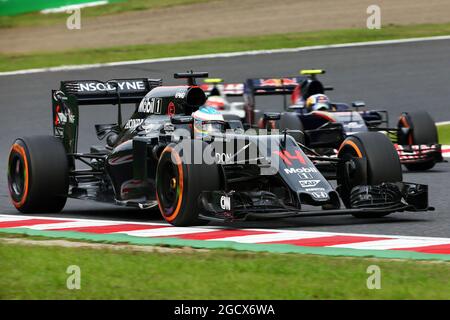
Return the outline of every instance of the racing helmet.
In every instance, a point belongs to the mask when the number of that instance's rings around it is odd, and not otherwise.
[[[331,109],[330,107],[330,103],[329,99],[326,95],[322,94],[316,94],[309,97],[306,102],[306,108],[310,111],[315,111],[322,110],[326,111]]]
[[[226,100],[226,99],[220,96],[209,96],[205,103],[204,107],[211,107],[218,110],[224,110],[229,109],[229,104]]]
[[[225,130],[225,122],[223,116],[216,109],[212,107],[208,107],[204,106],[192,114],[194,121],[193,126],[194,134],[194,138],[199,139],[212,134],[217,133],[223,133]]]

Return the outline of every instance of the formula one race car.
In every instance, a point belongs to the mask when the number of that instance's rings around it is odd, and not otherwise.
[[[144,209],[158,206],[165,220],[176,226],[197,225],[209,220],[227,221],[298,216],[351,214],[357,217],[378,217],[399,211],[423,211],[433,209],[428,206],[428,190],[426,185],[403,182],[399,159],[393,146],[385,135],[372,132],[358,133],[347,138],[341,143],[337,157],[318,156],[298,144],[286,129],[280,134],[267,134],[267,132],[239,133],[213,108],[199,108],[207,100],[204,91],[195,84],[195,78],[206,77],[207,73],[176,73],[174,78],[188,78],[188,86],[162,86],[161,80],[143,79],[120,79],[104,82],[88,80],[62,81],[60,90],[52,90],[53,136],[38,136],[18,138],[12,145],[8,166],[8,182],[11,199],[16,209],[25,213],[62,211],[67,198],[88,199]],[[77,150],[79,107],[100,104],[118,105],[118,121],[114,124],[97,124],[95,128],[99,139],[106,139],[106,146],[92,146],[90,152],[80,154]],[[336,163],[337,189],[332,186],[311,161],[328,161]],[[129,120],[122,124],[121,105],[136,104],[136,110]],[[90,169],[80,169],[78,162],[84,163]]]
[[[402,163],[407,169],[415,171],[431,169],[436,163],[444,161],[441,152],[441,146],[438,142],[437,128],[430,115],[425,111],[405,112],[401,114],[396,127],[390,127],[388,114],[387,110],[362,110],[365,106],[364,102],[358,101],[352,102],[352,107],[348,104],[330,102],[324,92],[333,88],[324,86],[317,78],[317,74],[324,74],[325,70],[301,70],[301,76],[280,78],[248,79],[244,86],[246,105],[247,122],[254,126],[263,127],[272,126],[280,129],[287,128],[304,132],[303,142],[323,155],[329,155],[336,154],[339,146],[346,137],[356,132],[379,131],[388,135],[395,147]],[[256,108],[255,97],[259,95],[274,95],[277,94],[286,95],[291,93],[291,106],[284,100],[284,108],[286,112],[282,113],[280,121],[266,120],[261,112]]]
[[[227,120],[244,120],[245,116],[244,106],[244,102],[233,102],[229,101],[229,97],[234,97],[243,96],[243,89],[244,85],[241,83],[224,83],[223,79],[217,78],[209,78],[204,80],[204,84],[200,86],[208,96],[204,106],[216,108]]]

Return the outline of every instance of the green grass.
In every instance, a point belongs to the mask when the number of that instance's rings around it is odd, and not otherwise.
[[[11,245],[2,243],[0,247],[0,269],[2,273],[0,280],[0,299],[450,299],[450,263],[433,263],[328,257],[288,254],[242,253],[220,250],[198,253],[151,253],[89,249]],[[67,276],[66,271],[69,265],[78,265],[81,269],[81,290],[67,290],[66,285]],[[380,267],[382,277],[380,290],[369,290],[366,286],[367,276],[366,270],[369,265],[376,265]]]
[[[395,39],[416,37],[450,35],[450,23],[445,24],[402,26],[387,26],[380,30],[355,29],[282,34],[259,36],[224,38],[169,44],[138,45],[95,49],[82,49],[64,52],[37,52],[26,54],[0,54],[0,71],[7,71],[32,68],[107,62],[180,56],[213,53],[265,49],[288,48],[315,45]]]
[[[117,14],[129,11],[138,11],[150,9],[155,9],[171,7],[179,5],[186,5],[190,4],[208,2],[218,0],[153,0],[129,0],[117,2],[119,0],[110,0],[111,4],[93,7],[83,8],[81,12],[83,18]],[[0,16],[0,28],[26,27],[37,26],[48,26],[58,24],[64,24],[68,16],[66,13],[62,13],[42,14],[38,12],[11,16]]]
[[[450,144],[450,125],[439,125],[441,126],[437,126],[438,130],[439,142],[442,144],[446,144],[446,145]]]

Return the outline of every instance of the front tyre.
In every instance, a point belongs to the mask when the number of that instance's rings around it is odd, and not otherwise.
[[[13,204],[21,213],[53,213],[60,212],[64,207],[66,202],[69,183],[68,172],[68,162],[65,150],[60,140],[52,136],[36,136],[32,137],[26,137],[15,140],[10,151],[8,163],[8,184],[10,196]]]
[[[361,132],[347,137],[341,145],[338,154],[338,158],[346,161],[346,167],[339,167],[337,174],[337,181],[339,188],[339,192],[343,201],[347,208],[351,208],[350,199],[351,190],[358,185],[377,185],[388,182],[394,183],[402,181],[402,173],[400,161],[397,153],[391,141],[384,134],[377,132]],[[390,213],[355,213],[354,216],[360,218],[369,218],[382,217]],[[366,159],[366,165],[360,165],[358,159]]]
[[[205,152],[206,144],[198,140],[191,140],[183,143],[184,147],[179,152],[175,145],[169,145],[163,151],[159,159],[156,176],[156,186],[158,205],[161,213],[164,219],[173,225],[178,226],[188,226],[205,224],[205,220],[200,220],[198,217],[199,212],[198,199],[201,192],[206,191],[220,190],[221,182],[219,167],[216,163],[208,164],[204,163],[196,164],[193,157],[194,153]],[[185,147],[190,147],[192,157],[183,157],[183,151],[186,156]]]

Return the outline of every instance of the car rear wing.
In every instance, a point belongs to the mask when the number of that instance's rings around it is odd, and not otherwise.
[[[61,139],[65,147],[67,153],[77,153],[79,114],[79,105],[117,105],[117,126],[122,127],[122,118],[121,105],[130,103],[135,104],[139,103],[152,89],[162,85],[161,79],[134,78],[132,79],[115,79],[103,82],[98,80],[74,80],[62,81],[59,90],[52,90],[52,112],[53,132],[55,136]]]
[[[113,79],[105,82],[97,80],[75,80],[63,81],[61,82],[60,91],[66,96],[73,96],[76,100],[78,105],[116,104],[120,101],[122,103],[139,103],[149,91],[154,88],[163,84],[161,79],[134,78],[136,79]]]
[[[247,95],[281,95],[292,94],[296,87],[300,84],[308,79],[308,76],[296,76],[294,77],[270,78],[259,78],[247,79],[244,85],[244,93]]]
[[[204,91],[208,95],[215,92],[214,96],[220,93],[226,96],[242,96],[244,93],[244,83],[224,83],[223,79],[219,78],[209,78],[204,80],[204,84],[200,86]]]
[[[233,84],[229,83],[231,84],[223,84],[222,93],[227,96],[242,96],[244,92],[244,84],[240,83]],[[205,84],[199,86],[204,90],[207,95],[210,94],[213,89],[214,89],[215,85]]]
[[[244,84],[244,99],[245,103],[244,107],[246,120],[247,125],[252,126],[259,120],[255,118],[255,96],[279,95],[283,95],[283,96],[291,94],[304,82],[308,81],[308,76],[304,75],[299,76],[276,78],[251,78],[246,80]],[[282,104],[286,107],[287,104],[285,96]]]
[[[303,70],[300,76],[273,78],[255,78],[247,79],[244,85],[244,96],[245,104],[244,109],[246,113],[246,120],[248,124],[253,125],[256,119],[254,114],[255,106],[255,96],[274,95],[284,95],[282,96],[293,94],[290,100],[297,100],[295,96],[302,97],[304,100],[313,94],[322,93],[327,90],[333,90],[333,87],[324,87],[320,81],[316,79],[316,75],[324,73],[324,70]],[[283,106],[285,111],[287,107],[287,102],[285,97],[283,97]]]

